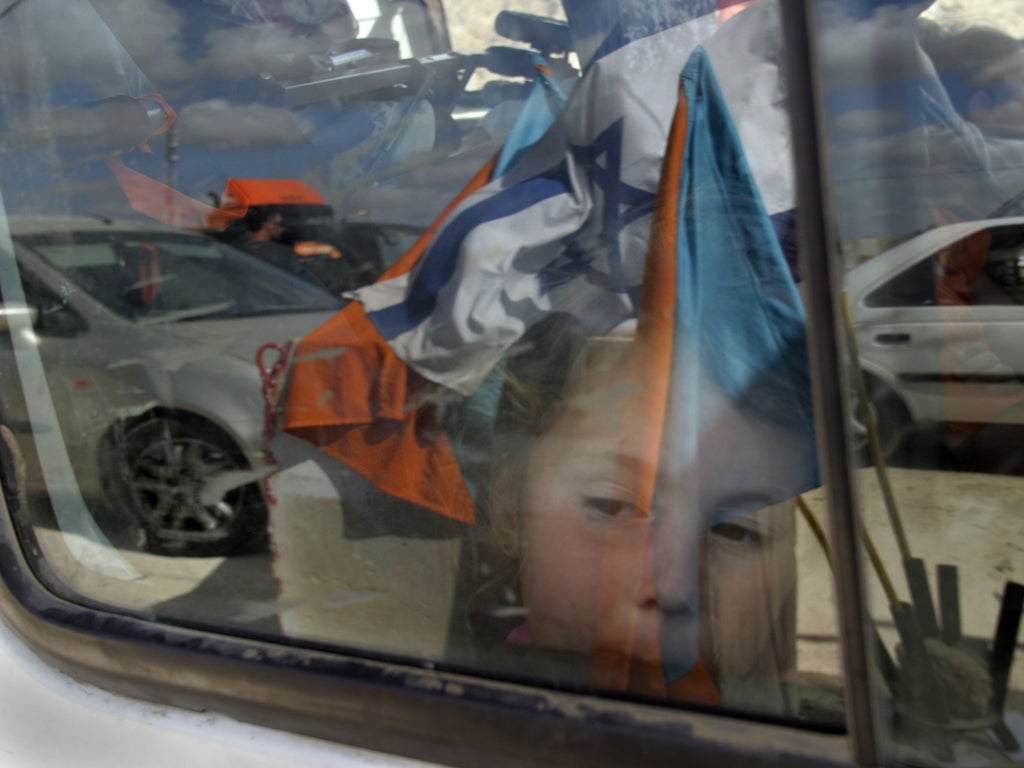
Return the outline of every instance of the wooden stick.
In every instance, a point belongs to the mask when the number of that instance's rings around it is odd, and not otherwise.
[[[859,404],[863,414],[868,434],[869,447],[892,528],[903,560],[911,559],[912,555],[888,476],[873,414],[870,405],[857,347],[848,295],[844,293],[842,302],[844,319],[852,367],[856,380]]]
[[[1005,586],[991,655],[990,666],[993,687],[992,704],[995,711],[1002,713],[1005,703],[1010,670],[1012,665],[1014,651],[1024,609],[1024,585],[1008,581]]]
[[[865,548],[873,568],[880,582],[890,607],[894,609],[899,606],[900,602],[891,579],[869,533],[861,520],[858,516],[858,523]],[[828,564],[832,568],[832,551],[825,532],[811,509],[802,496],[797,496],[796,501],[799,510],[822,548]]]
[[[958,645],[962,637],[958,570],[955,565],[939,564],[937,568],[937,574],[939,597],[939,607],[941,619],[943,642],[952,647]]]

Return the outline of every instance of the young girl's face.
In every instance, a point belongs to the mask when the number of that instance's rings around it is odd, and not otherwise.
[[[753,418],[705,381],[699,385],[697,403],[702,416],[696,458],[685,466],[659,466],[656,509],[643,508],[636,490],[646,462],[657,459],[641,452],[639,425],[630,423],[628,400],[638,393],[614,373],[627,363],[621,352],[612,350],[600,376],[588,375],[572,388],[552,427],[534,443],[526,462],[519,507],[522,560],[521,583],[529,631],[537,645],[591,654],[597,659],[630,659],[661,667],[668,682],[685,675],[699,658],[719,680],[757,675],[778,665],[785,654],[781,616],[795,587],[792,503],[772,506],[806,473],[806,450],[782,429]]]

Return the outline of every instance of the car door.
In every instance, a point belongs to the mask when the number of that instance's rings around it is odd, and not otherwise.
[[[917,420],[1022,423],[1020,375],[1024,356],[1019,340],[1024,321],[1017,254],[1022,245],[1020,223],[979,222],[962,224],[916,237],[854,270],[851,280],[854,320],[859,351],[868,372],[893,391]]]
[[[68,455],[72,457],[76,480],[85,488],[90,499],[95,501],[102,494],[98,472],[98,447],[116,420],[152,401],[153,391],[148,369],[142,362],[136,333],[101,308],[79,289],[56,276],[53,271],[30,258],[22,261],[22,281],[26,304],[34,310],[34,321],[30,328],[23,328],[21,343],[31,344],[38,352],[41,369],[36,386],[47,388],[53,404],[52,411],[33,413],[34,428],[62,437]]]

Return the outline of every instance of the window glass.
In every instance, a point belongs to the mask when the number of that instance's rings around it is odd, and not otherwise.
[[[1024,408],[1020,263],[1024,155],[1022,13],[1016,4],[939,2],[821,2],[818,39],[836,228],[845,271],[853,446],[862,466],[855,470],[865,550],[873,556],[865,564],[877,660],[872,684],[893,760],[918,764],[994,765],[1020,761],[1024,739],[1024,673],[1020,649],[1022,519],[1020,513]]]
[[[4,304],[3,371],[20,387],[29,419],[3,418],[17,434],[32,504],[21,534],[48,586],[73,599],[161,622],[663,704],[709,707],[831,730],[845,727],[828,563],[794,230],[794,188],[777,4],[620,0],[511,3],[367,0],[22,0],[0,13],[3,239],[0,280]],[[13,415],[19,399],[8,392],[0,407]]]
[[[883,275],[881,285],[866,295],[864,299],[865,306],[879,307],[918,306],[943,304],[943,288],[956,279],[962,283],[960,297],[964,306],[1020,304],[1023,300],[1021,267],[1024,263],[1024,244],[1020,224],[989,229],[975,224],[962,229],[970,233],[952,242],[920,240],[905,246],[900,266],[910,264],[895,276]],[[958,236],[960,232],[948,231],[937,233],[938,237]],[[901,257],[888,257],[892,262]]]

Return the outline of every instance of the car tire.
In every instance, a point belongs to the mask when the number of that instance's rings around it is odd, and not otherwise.
[[[207,422],[194,419],[161,416],[147,419],[130,426],[124,432],[119,495],[143,532],[143,549],[151,553],[172,556],[227,556],[252,549],[267,542],[267,511],[258,483],[250,482],[229,489],[213,503],[200,499],[204,483],[226,472],[245,472],[251,469],[242,452],[222,430]]]
[[[874,419],[883,458],[888,462],[896,456],[912,422],[910,412],[897,393],[880,379],[865,372],[864,378],[872,415]],[[861,408],[854,378],[851,374],[850,395],[850,407],[851,413],[850,436],[853,454],[859,465],[868,465],[873,463],[868,436],[867,420]]]

